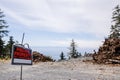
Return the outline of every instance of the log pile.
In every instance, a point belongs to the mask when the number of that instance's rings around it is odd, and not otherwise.
[[[113,39],[105,39],[104,43],[103,44],[99,49],[97,53],[96,51],[93,56],[94,61],[98,63],[119,63],[120,65],[120,39],[116,38],[111,38]]]
[[[34,63],[39,62],[43,62],[54,61],[51,57],[47,56],[44,55],[38,52],[34,51],[33,52],[33,62],[36,62]]]

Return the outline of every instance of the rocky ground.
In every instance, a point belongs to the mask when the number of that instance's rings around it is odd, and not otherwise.
[[[31,65],[33,66],[23,66],[23,80],[120,80],[120,66],[106,65],[102,65],[94,64],[90,62],[84,62],[79,59],[75,59],[75,60],[64,61],[58,62],[44,62],[43,64],[43,62],[36,64]],[[21,66],[19,65],[11,65],[11,61],[3,62],[4,61],[0,62],[0,80],[20,80],[20,74]]]

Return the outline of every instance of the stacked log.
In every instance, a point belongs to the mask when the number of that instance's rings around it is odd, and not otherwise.
[[[105,39],[104,43],[103,44],[99,49],[98,52],[94,53],[93,58],[95,62],[100,63],[120,63],[120,39],[118,38],[113,38],[111,39]]]
[[[47,56],[44,55],[38,52],[34,51],[33,52],[33,62],[36,62],[34,63],[39,62],[44,62],[53,61],[53,59],[51,57]]]

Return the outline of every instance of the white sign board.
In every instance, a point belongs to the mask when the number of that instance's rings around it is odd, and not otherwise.
[[[13,45],[12,56],[12,64],[15,65],[32,65],[32,50],[28,48],[25,48],[19,45]]]

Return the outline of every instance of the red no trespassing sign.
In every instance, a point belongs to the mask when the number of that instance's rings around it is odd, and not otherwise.
[[[28,48],[25,48],[19,45],[13,45],[12,56],[12,64],[15,65],[32,65],[32,50]]]

